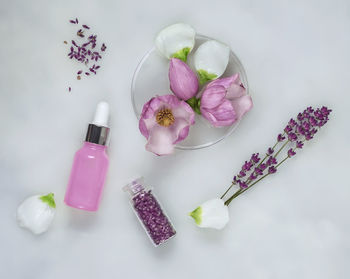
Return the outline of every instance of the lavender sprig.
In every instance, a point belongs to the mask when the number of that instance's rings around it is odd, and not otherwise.
[[[256,184],[269,175],[276,173],[280,165],[290,158],[296,155],[296,149],[302,149],[305,141],[311,140],[321,127],[325,125],[329,119],[329,115],[331,110],[325,107],[315,109],[309,107],[297,115],[296,119],[290,119],[282,134],[278,134],[275,145],[267,150],[265,157],[261,161],[258,153],[252,155],[250,160],[245,162],[237,175],[235,175],[231,185],[221,197],[222,200],[234,185],[238,185],[239,189],[229,198],[225,201],[225,205],[229,205],[232,200]],[[289,146],[284,159],[278,162],[277,156],[282,152],[287,145]],[[275,152],[277,145],[281,145],[281,147]],[[259,164],[255,166],[258,162]]]

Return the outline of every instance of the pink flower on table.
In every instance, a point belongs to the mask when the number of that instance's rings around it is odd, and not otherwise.
[[[139,128],[141,133],[145,136],[148,141],[145,149],[158,155],[167,155],[173,153],[175,144],[185,139],[188,135],[190,126],[194,124],[195,113],[192,109],[186,102],[180,100],[175,96],[171,94],[167,95],[154,97],[151,99],[144,105],[139,122]]]
[[[202,94],[200,104],[200,111],[203,117],[207,119],[213,126],[218,127],[231,125],[243,117],[243,115],[253,107],[253,103],[251,97],[247,95],[246,90],[240,81],[239,74],[236,74],[229,77],[218,79],[213,81],[208,84]]]
[[[170,89],[177,97],[185,101],[193,97],[197,94],[198,90],[199,84],[197,76],[186,63],[181,60],[176,58],[173,58],[170,60],[169,71]]]

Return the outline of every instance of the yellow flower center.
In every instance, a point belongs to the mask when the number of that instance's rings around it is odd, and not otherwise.
[[[159,110],[156,116],[156,120],[159,125],[166,127],[170,126],[174,123],[175,119],[171,110],[167,108],[164,108]]]

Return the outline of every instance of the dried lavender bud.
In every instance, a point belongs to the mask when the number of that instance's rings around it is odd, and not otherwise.
[[[81,27],[85,29],[79,29],[76,33],[78,37],[83,38],[88,37],[81,45],[74,40],[71,41],[70,51],[67,55],[69,59],[73,59],[78,62],[83,63],[90,69],[86,71],[80,70],[77,73],[77,79],[81,79],[80,75],[84,72],[86,76],[90,76],[93,72],[96,76],[97,70],[101,67],[94,64],[92,67],[89,67],[89,63],[91,63],[91,61],[96,62],[100,59],[102,59],[102,55],[98,52],[94,50],[97,45],[97,35],[92,34],[86,35],[85,31],[90,29],[89,25],[83,24]],[[73,24],[78,24],[79,22],[77,18],[69,21]],[[101,47],[101,51],[104,51],[106,48],[104,42]],[[67,41],[64,41],[65,44],[68,44]]]
[[[68,88],[69,92],[71,92],[71,87]]]
[[[77,80],[81,80],[81,76],[79,74],[77,77]]]
[[[64,44],[67,44],[67,41],[64,41]]]

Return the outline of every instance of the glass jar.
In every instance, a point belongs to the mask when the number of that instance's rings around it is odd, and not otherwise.
[[[157,199],[152,193],[152,189],[144,186],[143,177],[141,177],[134,180],[130,183],[123,187],[123,191],[130,193],[130,202],[135,213],[148,235],[154,245],[157,246],[165,242],[171,238],[175,236],[176,232],[173,225],[168,217],[162,208]]]

